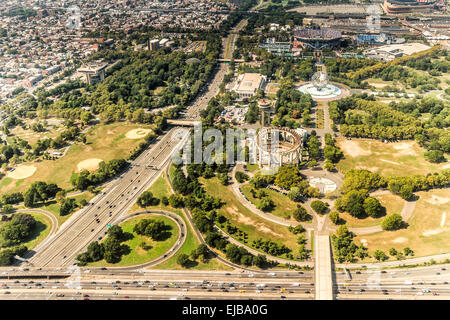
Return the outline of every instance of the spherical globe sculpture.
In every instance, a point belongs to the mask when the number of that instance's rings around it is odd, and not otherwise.
[[[319,90],[321,90],[327,87],[328,83],[328,77],[326,73],[320,71],[320,72],[315,72],[311,79],[311,83]]]
[[[318,100],[325,99],[332,100],[338,98],[342,93],[340,88],[330,83],[329,82],[327,73],[321,71],[317,72],[312,76],[311,81],[303,85],[298,88],[301,92],[306,94],[310,94],[313,99]]]

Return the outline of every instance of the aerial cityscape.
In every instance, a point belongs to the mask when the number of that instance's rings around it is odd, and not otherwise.
[[[302,300],[450,300],[450,8],[447,0],[1,0],[0,13],[0,300],[182,300],[187,305],[178,311],[180,316],[266,315],[268,311],[257,301]],[[223,310],[193,306],[194,300],[255,300],[252,308],[234,304]]]

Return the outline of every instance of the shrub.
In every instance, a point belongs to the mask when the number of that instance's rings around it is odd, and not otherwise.
[[[320,214],[324,214],[327,210],[329,206],[328,203],[323,202],[319,200],[315,200],[311,203],[311,208],[312,206],[313,210]]]
[[[381,225],[383,230],[389,230],[389,231],[393,230],[397,230],[401,228],[403,224],[402,217],[398,214],[393,214],[387,217],[383,220]]]

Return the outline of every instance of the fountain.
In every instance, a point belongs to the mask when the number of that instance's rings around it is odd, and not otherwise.
[[[310,94],[313,99],[334,99],[340,96],[342,92],[340,88],[330,83],[329,82],[327,74],[324,72],[320,71],[315,73],[312,77],[310,82],[306,84],[299,87],[298,90],[306,94]]]

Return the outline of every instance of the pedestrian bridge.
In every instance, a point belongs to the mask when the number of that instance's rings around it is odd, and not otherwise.
[[[232,59],[221,58],[216,60],[219,62],[230,63]],[[245,60],[241,59],[235,59],[234,62],[239,63],[245,62]]]
[[[202,122],[197,120],[179,119],[181,120],[167,120],[167,123],[170,124],[178,126],[185,126],[192,127],[197,124],[199,124]]]

